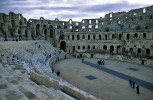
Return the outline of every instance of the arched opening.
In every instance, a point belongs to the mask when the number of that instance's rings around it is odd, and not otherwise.
[[[64,29],[67,29],[69,27],[65,26],[64,25]]]
[[[36,35],[40,35],[40,25],[38,23],[36,26]]]
[[[130,36],[128,33],[126,37],[127,37],[127,40],[129,40]]]
[[[117,52],[116,50],[117,54],[119,54],[119,50],[121,46],[117,46]]]
[[[129,51],[132,56],[133,54],[133,48],[130,48]]]
[[[14,20],[10,21],[12,22],[12,27],[15,27],[15,21]]]
[[[99,40],[101,40],[101,35],[99,35]]]
[[[60,49],[66,52],[66,42],[65,41],[61,41],[60,45]]]
[[[95,37],[97,36],[93,35],[93,39],[97,38]]]
[[[43,29],[44,29],[48,26],[45,25],[43,25]]]
[[[107,40],[107,35],[105,35],[105,40]]]
[[[114,46],[112,44],[110,47],[110,53],[113,53],[114,49]]]
[[[122,54],[124,54],[126,50],[124,46],[122,49]]]
[[[57,29],[61,29],[61,26],[59,25],[57,25]]]
[[[81,39],[80,38],[79,34],[78,36],[77,34],[77,40]]]
[[[112,33],[112,39],[116,38],[115,37],[114,33],[113,35]]]
[[[44,29],[44,34],[47,35],[47,29]]]
[[[53,35],[53,29],[50,29],[50,36],[52,39]]]
[[[95,46],[93,46],[93,49],[95,49]]]
[[[82,49],[85,49],[85,46],[83,46]]]
[[[141,49],[139,47],[137,52],[140,53],[141,53]]]
[[[73,46],[73,52],[75,52],[75,46]]]
[[[80,46],[78,46],[78,51],[80,48]]]
[[[133,52],[133,48],[128,49],[131,51],[129,52]]]
[[[64,35],[62,33],[59,37],[60,40],[63,40],[64,39]]]
[[[150,56],[150,49],[146,49],[146,56]]]
[[[143,38],[146,39],[146,33],[143,33]]]
[[[105,28],[105,31],[108,32],[109,32],[109,28]]]
[[[90,35],[88,35],[88,40],[90,40]]]
[[[25,31],[25,36],[26,40],[28,38],[28,34],[26,29]]]
[[[145,29],[148,29],[148,26],[145,26]]]
[[[21,34],[21,32],[22,31],[18,30],[18,34]]]
[[[82,35],[82,39],[85,39],[85,35]]]
[[[74,40],[74,35],[72,35],[72,40]]]
[[[90,46],[88,44],[88,49],[90,49]]]
[[[107,46],[105,44],[103,47],[103,50],[107,50]]]
[[[119,34],[119,40],[121,40],[122,36],[123,35]]]
[[[50,27],[48,28],[53,29],[53,26],[51,25],[48,26]]]
[[[135,32],[134,38],[138,38],[137,32],[136,34]]]
[[[137,50],[137,55],[140,56],[141,56],[141,49],[139,47]]]

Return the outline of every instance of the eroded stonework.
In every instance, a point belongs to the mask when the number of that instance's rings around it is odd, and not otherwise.
[[[104,18],[90,19],[84,19],[80,22],[74,21],[70,18],[69,21],[60,21],[59,19],[51,20],[47,20],[42,17],[39,19],[31,19],[27,20],[20,14],[16,14],[11,11],[8,15],[0,12],[0,41],[10,41],[33,40],[39,40],[39,39],[48,41],[56,47],[60,48],[66,52],[79,57],[89,57],[115,59],[125,61],[153,66],[153,60],[152,62],[153,56],[153,5],[148,7],[131,10],[127,12],[117,12],[113,13],[113,12],[106,14]]]

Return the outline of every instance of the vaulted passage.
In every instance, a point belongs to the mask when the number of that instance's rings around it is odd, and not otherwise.
[[[66,42],[65,41],[61,41],[60,45],[60,49],[66,52]]]
[[[36,35],[40,35],[40,25],[38,23],[36,26]]]

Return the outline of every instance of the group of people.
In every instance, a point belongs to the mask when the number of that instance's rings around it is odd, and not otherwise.
[[[58,69],[56,73],[58,77],[59,75],[60,77],[60,71]],[[52,73],[54,73],[54,68],[52,68]]]
[[[98,65],[104,65],[104,60],[99,60],[97,61]]]
[[[129,79],[129,86],[133,88],[135,88],[135,82]],[[137,94],[140,94],[139,87],[139,85],[136,86]]]

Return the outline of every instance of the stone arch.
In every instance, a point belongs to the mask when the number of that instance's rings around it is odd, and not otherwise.
[[[141,54],[141,48],[138,48],[137,50],[137,54]]]
[[[146,33],[143,33],[143,38],[146,39]]]
[[[112,33],[112,39],[116,38],[115,37],[114,33],[113,35]]]
[[[78,36],[77,34],[77,40],[81,39],[80,38],[79,34]]]
[[[101,35],[99,33],[99,40],[101,40]]]
[[[119,49],[120,51],[121,46],[117,46],[117,48],[116,53],[119,54]]]
[[[130,36],[130,34],[127,34],[126,37],[127,40],[129,40]]]
[[[40,35],[40,25],[38,23],[36,26],[36,35]]]
[[[93,44],[93,49],[95,49],[95,46]]]
[[[44,30],[44,34],[47,35],[47,29],[45,28]]]
[[[53,26],[51,25],[48,26],[50,27],[48,28],[53,29]]]
[[[52,39],[53,35],[53,29],[50,29],[50,36]]]
[[[150,49],[146,49],[146,56],[150,56]]]
[[[119,34],[119,40],[121,40],[122,36],[123,35]]]
[[[4,15],[2,17],[5,22],[6,19],[6,15],[2,14]]]
[[[75,46],[73,46],[73,52],[75,52]]]
[[[132,52],[133,52],[133,48],[130,48],[129,51]]]
[[[85,39],[85,35],[83,33],[82,38],[83,39]]]
[[[88,40],[90,40],[90,35],[88,35]]]
[[[78,49],[79,51],[80,47],[78,44]]]
[[[107,50],[107,46],[105,44],[103,47],[103,50]]]
[[[69,27],[65,26],[64,25],[64,29],[67,29]]]
[[[59,37],[60,40],[63,40],[65,38],[64,34],[61,34]]]
[[[12,20],[11,19],[12,27],[15,27],[15,22],[16,21]]]
[[[135,38],[138,38],[138,34],[136,32],[134,35]]]
[[[28,37],[28,33],[26,29],[25,31],[25,37],[27,40]]]
[[[105,40],[107,40],[107,35],[105,35]]]
[[[124,46],[122,49],[122,53],[124,54],[126,50]]]
[[[110,53],[113,53],[114,51],[114,46],[112,44],[110,47]]]
[[[93,38],[94,39],[96,39],[96,35],[94,33]]]
[[[72,40],[74,40],[74,35],[72,35]]]
[[[65,41],[61,41],[60,44],[60,49],[66,52],[66,42]]]
[[[85,49],[85,46],[83,46],[82,49]]]

